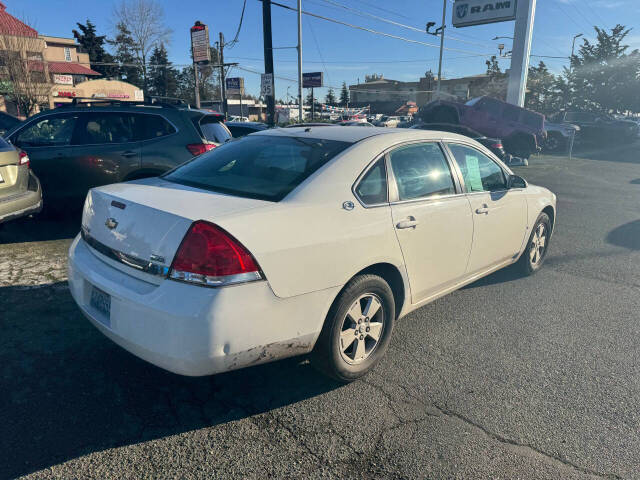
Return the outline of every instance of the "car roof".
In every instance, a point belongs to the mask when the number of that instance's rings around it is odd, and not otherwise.
[[[350,142],[355,143],[371,137],[382,135],[393,137],[393,141],[412,140],[437,140],[444,137],[451,139],[469,140],[469,137],[448,132],[434,131],[429,130],[386,128],[379,127],[369,128],[364,128],[356,126],[342,126],[339,128],[333,128],[326,126],[320,127],[303,127],[265,130],[257,132],[251,135],[262,135],[295,137],[310,138]]]

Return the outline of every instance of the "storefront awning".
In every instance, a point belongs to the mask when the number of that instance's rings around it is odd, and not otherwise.
[[[48,62],[48,68],[50,73],[95,76],[100,76],[100,73],[92,69],[76,63],[64,62]],[[34,61],[32,60],[28,62],[30,70],[35,71],[43,71],[44,64],[40,61]]]

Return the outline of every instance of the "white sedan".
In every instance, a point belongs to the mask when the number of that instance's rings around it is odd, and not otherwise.
[[[74,240],[69,253],[69,284],[73,297],[86,317],[105,335],[134,354],[162,368],[184,375],[208,375],[310,352],[313,364],[339,380],[351,381],[367,373],[384,355],[397,319],[443,295],[515,262],[525,275],[537,271],[543,263],[555,222],[556,198],[549,190],[526,183],[476,141],[456,134],[409,129],[305,127],[261,131],[219,147],[162,176],[91,189],[84,205],[81,234]]]

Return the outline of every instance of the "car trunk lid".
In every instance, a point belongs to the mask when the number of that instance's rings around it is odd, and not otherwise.
[[[212,222],[238,212],[270,205],[271,202],[219,194],[165,181],[160,178],[154,178],[96,188],[91,190],[85,203],[82,222],[83,237],[92,248],[101,254],[101,258],[122,271],[152,283],[160,283],[166,276],[175,254],[192,223],[197,220],[206,220]]]
[[[6,151],[0,151],[0,193],[3,197],[10,192],[13,193],[23,185],[21,171],[27,169],[19,166],[19,159],[18,152],[14,150],[10,150]]]

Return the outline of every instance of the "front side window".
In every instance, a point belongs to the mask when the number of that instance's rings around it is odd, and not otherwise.
[[[251,135],[218,147],[207,153],[197,157],[162,177],[166,180],[211,191],[244,197],[275,201],[282,199],[313,173],[352,144],[347,142],[309,138],[289,137],[278,137],[270,135]]]
[[[367,205],[374,205],[388,202],[387,195],[387,178],[384,157],[375,163],[362,178],[356,187],[355,192],[360,200]]]
[[[28,146],[34,147],[49,146],[62,146],[70,144],[78,117],[71,115],[66,116],[48,117],[35,122],[28,126],[18,133],[14,143],[19,147]]]
[[[91,113],[87,114],[84,126],[81,130],[79,137],[79,144],[113,144],[130,142],[134,140],[130,119],[130,115],[126,114],[105,112],[106,113]]]
[[[478,102],[477,107],[479,109],[486,112],[491,116],[496,117],[500,117],[502,113],[502,109],[503,105],[500,102],[488,97],[484,97],[481,102]]]
[[[487,156],[473,148],[462,145],[454,144],[449,144],[450,149],[461,170],[464,181],[468,192],[495,191],[507,189],[506,179],[502,168]]]
[[[425,143],[423,144],[414,144],[397,148],[389,154],[391,166],[397,184],[399,200],[408,200],[452,194],[456,193],[450,169],[445,157],[438,144],[434,143]]]

